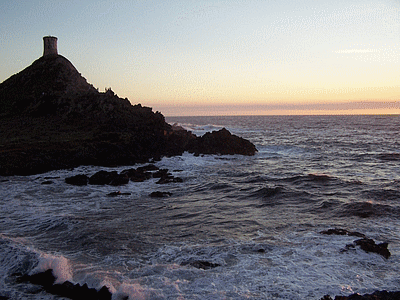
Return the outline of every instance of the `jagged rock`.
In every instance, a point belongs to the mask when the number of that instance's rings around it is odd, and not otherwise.
[[[332,234],[337,235],[343,235],[359,237],[363,238],[367,237],[363,234],[358,232],[355,232],[349,231],[345,229],[340,229],[336,228],[334,229],[329,229],[321,232],[321,234],[332,235]]]
[[[155,183],[158,184],[162,184],[171,183],[173,182],[178,183],[183,182],[183,179],[178,177],[174,177],[171,173],[168,172],[168,169],[160,169],[160,170],[154,173],[153,174],[153,178],[161,178]]]
[[[66,183],[68,184],[80,186],[89,184],[88,183],[88,179],[89,180],[88,176],[81,174],[80,175],[76,175],[71,177],[67,177],[65,180]]]
[[[379,254],[388,259],[391,255],[390,251],[386,248],[388,248],[388,243],[384,242],[385,243],[376,244],[374,240],[372,239],[367,238],[363,238],[363,239],[356,240],[353,244],[346,245],[346,249],[354,248],[356,246],[360,246],[361,249],[368,253],[371,252]]]
[[[149,196],[155,198],[159,198],[168,197],[172,195],[173,194],[169,192],[165,192],[157,191],[156,192],[152,192]]]
[[[132,168],[133,169],[128,169],[121,172],[121,174],[126,174],[131,181],[136,182],[142,182],[151,178],[152,176],[150,172],[147,172],[142,169],[141,170]]]
[[[160,169],[156,172],[152,174],[153,178],[161,178],[169,176],[172,176],[172,174],[168,172],[168,169]]]
[[[227,129],[223,128],[223,129],[209,133],[204,134],[202,137],[198,137],[190,142],[187,147],[187,151],[196,155],[203,154],[220,154],[224,155],[228,154],[233,155],[233,154],[250,155],[248,156],[254,155],[257,151],[256,147],[249,141],[239,137],[230,133]]]
[[[108,288],[104,286],[98,291],[93,288],[89,288],[86,283],[81,286],[80,284],[74,284],[69,281],[59,284],[55,284],[55,278],[51,269],[40,273],[29,275],[23,275],[17,278],[17,282],[29,282],[33,284],[42,286],[45,291],[54,295],[64,297],[75,300],[91,299],[92,300],[111,300],[112,295]]]
[[[137,168],[137,171],[142,172],[151,171],[155,171],[159,170],[159,168],[153,164],[150,164],[140,167]]]
[[[392,255],[388,249],[388,243],[384,242],[385,243],[376,244],[374,240],[367,238],[364,234],[357,232],[353,232],[343,229],[335,229],[329,229],[325,231],[320,232],[321,234],[325,234],[329,235],[333,234],[338,235],[345,235],[350,236],[361,237],[361,239],[355,241],[351,244],[346,245],[345,251],[358,246],[363,250],[367,252],[373,252],[379,254],[388,259]]]
[[[117,171],[113,171],[109,172],[107,171],[101,170],[92,175],[89,179],[89,184],[96,185],[105,185],[110,184],[115,177],[119,175],[118,174]]]
[[[27,275],[27,274],[21,276],[17,278],[17,282],[30,282],[30,283],[43,286],[45,289],[53,285],[56,279],[53,274],[52,270],[50,269],[43,272],[31,275]]]

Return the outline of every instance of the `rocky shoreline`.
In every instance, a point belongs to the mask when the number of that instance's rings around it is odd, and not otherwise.
[[[253,155],[258,151],[251,142],[232,134],[226,129],[209,133],[202,137],[198,137],[181,127],[168,124],[162,114],[140,104],[132,105],[129,100],[120,98],[110,89],[100,92],[87,82],[69,61],[61,55],[48,55],[40,58],[31,65],[0,84],[0,175],[29,175],[47,172],[52,170],[73,168],[82,165],[113,166],[132,165],[160,159],[164,156],[175,156],[187,151],[196,155],[205,154],[232,154]]]

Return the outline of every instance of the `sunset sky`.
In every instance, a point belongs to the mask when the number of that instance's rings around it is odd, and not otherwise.
[[[75,1],[39,0],[17,1],[0,0],[0,82],[25,68],[43,54],[43,36],[58,36],[58,53],[69,59],[86,79],[101,91],[109,87],[122,98],[127,97],[131,102],[149,106],[167,116],[188,115],[307,114],[400,113],[400,0],[295,0],[165,1]]]

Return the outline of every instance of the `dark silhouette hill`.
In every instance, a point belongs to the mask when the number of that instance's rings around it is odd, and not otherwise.
[[[100,165],[104,166],[127,165],[159,158],[166,155],[178,155],[192,147],[197,147],[201,140],[185,130],[176,130],[170,125],[166,123],[163,115],[139,104],[133,105],[126,99],[119,98],[111,89],[100,92],[85,80],[68,59],[58,54],[51,54],[39,58],[26,68],[0,84],[0,175],[11,175],[15,174],[26,175],[44,172],[55,169],[68,168],[84,165]],[[257,151],[249,141],[249,156]],[[230,153],[235,151],[219,151],[215,153]]]

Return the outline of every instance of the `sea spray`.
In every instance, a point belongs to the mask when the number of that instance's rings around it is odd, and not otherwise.
[[[38,265],[30,272],[30,276],[31,275],[47,271],[48,270],[52,270],[53,274],[56,279],[55,284],[60,284],[66,281],[72,281],[73,276],[71,268],[68,259],[63,256],[57,256],[45,253],[41,253],[39,259]]]

